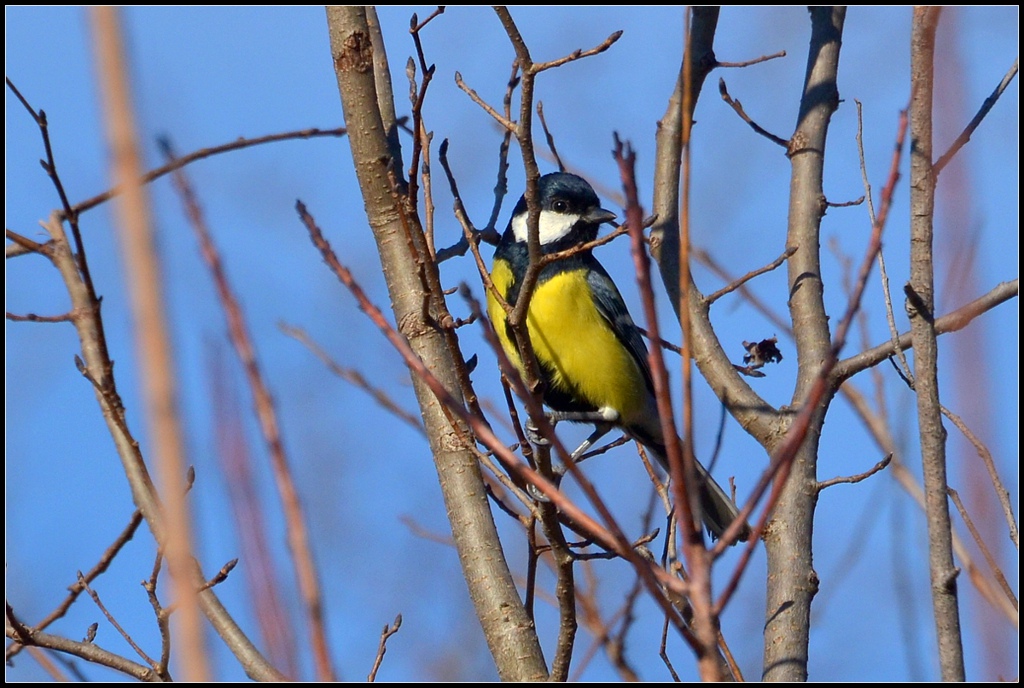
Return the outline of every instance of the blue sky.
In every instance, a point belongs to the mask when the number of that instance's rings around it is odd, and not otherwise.
[[[324,585],[332,653],[342,678],[365,678],[382,624],[404,614],[379,677],[388,680],[495,678],[451,548],[417,536],[407,522],[443,535],[449,532],[426,443],[359,391],[329,374],[319,360],[277,328],[280,321],[302,328],[342,364],[359,370],[416,413],[406,369],[319,260],[293,210],[302,199],[373,299],[386,308],[387,297],[345,140],[319,139],[257,147],[197,162],[188,169],[247,315],[283,424],[284,436],[306,508]],[[78,343],[68,324],[6,324],[6,555],[8,599],[27,622],[53,609],[78,569],[88,569],[128,520],[132,502],[91,391],[73,365]],[[147,166],[160,164],[155,137],[169,135],[179,153],[274,132],[343,125],[322,8],[163,8],[124,10]],[[885,472],[861,484],[827,489],[818,502],[814,562],[821,581],[812,632],[810,676],[819,680],[935,680],[937,676],[927,579],[924,521],[910,499]],[[723,9],[715,46],[720,61],[738,61],[786,50],[786,58],[712,74],[695,114],[693,239],[737,276],[768,262],[783,251],[790,166],[779,148],[751,132],[716,95],[719,76],[761,126],[785,138],[793,128],[806,59],[808,21],[802,8]],[[619,177],[609,153],[614,131],[637,148],[641,196],[649,199],[656,122],[664,112],[682,53],[680,8],[520,8],[512,10],[536,59],[551,59],[625,31],[612,51],[542,75],[537,89],[563,158],[593,182],[612,210]],[[179,202],[165,179],[150,186],[169,302],[190,458],[200,476],[193,495],[201,560],[211,573],[240,552],[217,454],[211,361],[224,359],[234,384],[243,380],[226,346],[222,314]],[[1019,274],[1019,90],[1016,80],[939,182],[937,254],[940,314]],[[49,121],[58,168],[73,202],[110,187],[86,10],[79,8],[6,8],[6,74]],[[451,8],[422,34],[428,61],[438,65],[424,116],[436,143],[450,139],[449,157],[472,220],[483,225],[492,206],[499,135],[490,118],[454,85],[456,71],[491,104],[500,104],[514,52],[488,8]],[[840,69],[841,104],[831,126],[824,186],[830,201],[847,201],[864,194],[857,160],[855,99],[863,103],[867,165],[876,196],[888,169],[899,111],[908,101],[910,9],[857,7],[848,13]],[[1019,411],[1018,306],[1014,300],[941,342],[943,400],[987,439],[1015,505],[1018,497]],[[1018,56],[1020,16],[1016,7],[945,10],[939,37],[936,150],[945,149]],[[130,320],[110,208],[105,205],[85,215],[82,228],[104,309],[121,394],[145,450]],[[9,92],[6,99],[6,227],[33,238],[58,199],[38,163],[43,148],[33,122]],[[986,608],[961,577],[968,677],[978,680],[1016,676],[1016,630]],[[754,388],[774,405],[789,404],[796,370],[791,345],[755,310],[732,295],[714,306],[715,328],[738,363],[742,341],[779,334],[786,359]],[[138,584],[152,564],[152,539],[140,533],[96,587],[138,638],[152,647],[156,638],[148,605]],[[723,620],[724,631],[749,678],[759,676],[764,608],[764,562],[760,552]],[[824,430],[819,478],[862,472],[882,457],[844,401],[835,401]],[[626,527],[638,534],[649,488],[632,450],[620,449],[586,469]],[[829,247],[860,261],[870,227],[863,206],[830,209],[823,224],[827,305],[836,323],[845,305],[841,266]],[[6,310],[51,315],[67,309],[57,274],[37,256],[6,262]],[[998,555],[1011,582],[1017,580],[1016,552],[1007,544],[975,455],[951,428],[950,482],[995,529]],[[910,469],[919,474],[913,399],[887,364],[880,369],[894,435]],[[716,475],[735,475],[742,496],[766,463],[763,452],[736,424],[728,424]],[[380,10],[401,114],[409,111],[403,65],[413,49],[407,30],[410,13],[430,14],[430,7]],[[277,504],[255,423],[245,417],[286,599],[296,607]],[[906,162],[884,244],[895,294],[908,278]],[[644,603],[628,650],[643,679],[668,678],[656,652],[660,620]],[[641,314],[626,243],[618,240],[597,254],[621,287],[635,317]],[[464,348],[482,359],[475,380],[483,396],[500,400],[489,352],[475,329],[460,333]],[[616,609],[630,580],[620,563],[594,563],[605,608]],[[710,392],[698,388],[696,450],[711,451],[720,411]],[[434,183],[438,245],[453,243],[459,234],[445,183]],[[888,339],[876,274],[865,298],[868,345]],[[252,628],[243,576],[236,573],[219,589],[230,609]],[[77,639],[100,614],[82,600],[53,630]],[[757,294],[785,314],[786,283],[781,269],[754,282]],[[443,265],[445,285],[480,284],[469,259]],[[501,524],[514,570],[525,571],[524,542],[511,523]],[[241,671],[211,633],[219,679],[240,679]],[[45,678],[34,661],[23,655],[6,674],[11,680]],[[691,654],[674,638],[668,647],[683,678],[695,676]],[[515,148],[503,219],[524,187]],[[584,669],[588,680],[616,678],[600,657]],[[555,616],[544,607],[538,620],[550,654]],[[102,625],[97,643],[127,653],[111,627]],[[720,278],[698,268],[697,283],[707,293],[723,285]],[[852,382],[874,398],[874,382],[864,374]],[[103,669],[83,668],[92,680],[111,678]],[[241,410],[249,412],[248,392],[240,386]],[[857,331],[846,353],[863,346]]]

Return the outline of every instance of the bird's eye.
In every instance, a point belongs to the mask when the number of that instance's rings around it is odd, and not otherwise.
[[[552,205],[553,210],[560,213],[568,212],[568,203],[563,200],[556,200]]]

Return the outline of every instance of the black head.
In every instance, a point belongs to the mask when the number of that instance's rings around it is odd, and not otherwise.
[[[560,250],[570,245],[595,240],[600,224],[613,221],[616,217],[614,213],[601,208],[599,198],[589,183],[577,175],[559,172],[542,176],[538,183],[538,195],[540,203],[540,243],[547,249]],[[503,241],[527,242],[528,236],[527,220],[528,210],[525,195],[517,203]]]

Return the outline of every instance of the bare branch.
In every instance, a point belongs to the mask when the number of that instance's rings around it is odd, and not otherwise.
[[[411,34],[415,34],[422,30],[428,23],[438,16],[445,12],[446,6],[438,6],[436,10],[426,17],[422,22],[418,22],[415,14],[413,15],[412,24],[410,31]]]
[[[78,585],[90,596],[97,607],[108,621],[136,653],[156,672],[161,675],[166,675],[168,667],[161,665],[151,658],[134,640],[131,635],[127,633],[108,610],[102,602],[97,592],[92,589],[85,580],[84,575],[78,571]]]
[[[593,48],[586,50],[577,49],[568,55],[548,62],[540,63],[535,63],[531,66],[531,70],[535,73],[537,73],[560,66],[567,63],[602,53],[607,50],[622,36],[623,32],[620,30],[613,33],[600,44]]]
[[[944,681],[964,681],[965,671],[956,579],[959,573],[953,557],[952,530],[947,493],[946,433],[941,421],[934,308],[934,218],[936,178],[933,168],[933,103],[935,39],[941,7],[914,6],[911,36],[911,97],[909,111],[912,148],[911,165],[910,280],[904,287],[914,340],[914,365],[918,431],[923,472],[929,549],[930,586],[941,676]]]
[[[21,315],[12,313],[8,311],[5,316],[7,320],[18,322],[34,322],[47,323],[70,322],[74,318],[74,314],[69,312],[58,316],[43,316],[31,313]]]
[[[384,390],[369,383],[363,375],[356,369],[342,367],[335,361],[301,329],[279,322],[278,327],[285,334],[301,343],[323,362],[334,374],[366,392],[384,409],[417,431],[421,436],[425,433],[421,420],[412,414],[398,406]]]
[[[379,643],[375,659],[372,667],[366,682],[374,682],[378,671],[386,651],[387,640],[392,636],[397,633],[401,626],[402,622],[402,615],[398,614],[395,619],[394,623],[390,625],[385,624],[380,636]],[[435,16],[444,10],[442,8],[432,16]]]
[[[488,104],[478,95],[476,91],[467,85],[463,80],[461,73],[457,71],[455,73],[455,83],[461,89],[478,105],[494,118],[504,129],[510,132],[515,133],[518,127],[514,122],[504,116]]]
[[[991,453],[982,441],[976,436],[959,416],[944,406],[941,412],[955,425],[974,447],[985,466],[999,501],[1002,506],[1008,529],[1008,533],[1013,544],[1019,548],[1019,537],[1018,530],[1009,493],[999,476]]]
[[[723,296],[736,290],[741,287],[753,278],[771,271],[777,268],[799,249],[796,247],[789,247],[776,259],[764,267],[751,271],[710,295],[705,297],[705,301],[710,305]]]
[[[724,68],[743,68],[778,58],[787,57],[787,51],[783,50],[776,53],[765,55],[749,60],[737,62],[724,62],[718,61],[715,63],[715,67]]]
[[[130,518],[128,524],[114,541],[101,556],[99,560],[83,577],[86,583],[90,583],[107,570],[116,556],[121,550],[133,537],[142,521],[142,515],[137,509]],[[62,618],[85,589],[76,578],[76,582],[68,587],[69,595],[49,614],[34,626],[34,630],[42,630],[58,619]],[[9,661],[20,651],[21,645],[15,644],[6,648],[5,659]]]
[[[41,244],[33,241],[24,236],[9,229],[5,229],[5,236],[13,242],[5,247],[5,257],[9,259],[17,256],[35,253],[48,256],[50,243]]]
[[[1015,279],[1000,284],[981,297],[935,320],[934,327],[937,335],[945,334],[963,329],[978,316],[1019,295],[1019,280]],[[914,344],[912,332],[901,333],[895,344],[890,341],[840,361],[833,370],[833,377],[837,380],[845,380],[864,369],[878,364],[894,354],[898,350],[909,350]]]
[[[967,512],[957,491],[951,488],[947,488],[947,492],[960,514],[971,535],[986,561],[1004,594],[1013,606],[1015,610],[1019,610],[1019,602],[1011,587],[1002,571]]]
[[[554,138],[547,125],[544,115],[542,102],[538,100],[537,107],[537,114],[543,130],[552,157],[558,166],[559,172],[566,172],[566,167],[558,153],[555,144]]]
[[[722,98],[736,113],[745,122],[757,133],[787,150],[789,150],[790,142],[767,131],[751,119],[746,113],[739,100],[734,100],[729,94],[723,77],[719,79],[719,92]]]
[[[133,183],[141,185],[146,184],[196,161],[224,153],[264,144],[290,140],[330,137],[338,138],[346,135],[348,130],[344,127],[329,129],[311,128],[262,136],[254,138],[241,138],[228,143],[201,149],[177,158],[172,162],[147,172]],[[121,185],[71,206],[71,213],[79,215],[123,193],[126,188]]]
[[[839,484],[854,484],[862,481],[886,468],[892,460],[893,455],[889,454],[867,471],[850,476],[838,477],[819,482],[817,488],[819,492],[828,487]]]
[[[105,650],[91,642],[79,642],[40,631],[29,631],[17,621],[8,603],[5,629],[7,637],[27,645],[54,650],[79,657],[83,660],[107,667],[146,682],[159,682],[165,680],[151,668]]]
[[[1014,60],[1013,64],[992,93],[983,103],[980,109],[946,152],[936,162],[933,166],[933,172],[937,177],[953,157],[970,139],[973,133],[1017,74],[1019,58]]]

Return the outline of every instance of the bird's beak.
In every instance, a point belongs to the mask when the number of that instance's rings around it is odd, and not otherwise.
[[[617,217],[616,214],[608,210],[601,208],[598,208],[588,211],[584,218],[587,222],[595,224],[608,223],[613,223]]]

